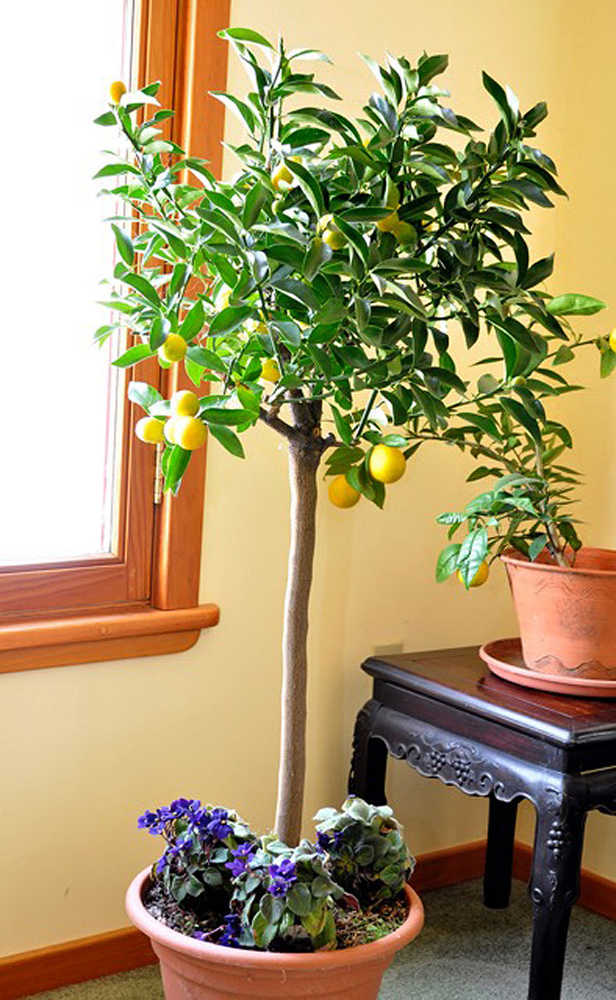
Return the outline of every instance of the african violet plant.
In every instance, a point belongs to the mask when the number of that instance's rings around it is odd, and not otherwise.
[[[466,520],[470,531],[462,544],[451,543],[439,561],[439,579],[457,570],[467,588],[487,575],[486,556],[507,542],[534,556],[544,544],[558,561],[566,559],[565,543],[578,544],[567,502],[577,477],[558,460],[571,441],[566,427],[546,414],[546,401],[572,390],[560,367],[585,343],[571,328],[567,316],[595,313],[603,303],[584,295],[549,296],[541,286],[553,270],[553,256],[530,262],[525,214],[530,204],[547,207],[561,191],[553,161],[534,144],[535,132],[548,110],[543,102],[522,113],[515,95],[484,72],[483,84],[496,106],[499,120],[487,138],[478,137],[478,125],[449,107],[447,91],[433,81],[447,68],[447,56],[423,54],[415,64],[389,55],[385,67],[365,59],[380,85],[356,120],[320,104],[338,99],[332,89],[301,70],[302,61],[327,59],[319,52],[275,46],[253,30],[232,28],[220,34],[232,43],[251,81],[248,95],[214,94],[241,119],[247,133],[242,144],[230,147],[240,165],[231,181],[216,180],[203,161],[159,134],[171,112],[159,109],[141,122],[142,107],[156,104],[157,83],[132,96],[114,84],[111,107],[97,121],[104,126],[118,126],[124,146],[97,174],[113,184],[108,193],[124,201],[128,212],[113,222],[119,255],[109,302],[119,317],[96,332],[102,341],[118,326],[129,326],[135,341],[114,363],[129,368],[156,354],[163,369],[181,362],[195,387],[164,399],[156,388],[134,380],[128,396],[146,412],[136,429],[141,439],[161,446],[166,490],[178,490],[193,451],[205,443],[206,431],[233,455],[244,457],[242,438],[259,420],[288,442],[291,497],[291,539],[284,625],[281,751],[276,832],[288,844],[299,840],[304,780],[308,607],[313,565],[318,468],[324,460],[331,502],[344,509],[363,497],[382,507],[387,486],[402,477],[408,460],[422,445],[436,440],[468,452],[480,463],[470,478],[498,475],[498,486],[466,511],[445,516],[454,529]],[[616,337],[599,341],[603,375],[616,367]],[[457,364],[468,360],[486,367],[478,379],[459,374]]]
[[[337,931],[334,916],[336,906],[355,909],[398,897],[415,864],[403,840],[401,829],[388,807],[372,807],[352,796],[343,805],[341,810],[324,809],[315,817],[320,820],[316,845],[305,839],[293,849],[271,834],[258,838],[233,811],[204,805],[198,800],[178,799],[169,806],[142,814],[138,826],[165,838],[166,849],[151,871],[155,898],[157,885],[182,908],[182,931],[198,939],[233,947],[281,950],[327,950],[337,947]]]

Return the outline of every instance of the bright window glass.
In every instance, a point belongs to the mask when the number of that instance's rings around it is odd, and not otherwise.
[[[110,373],[108,351],[93,345],[93,332],[109,318],[97,303],[109,292],[99,281],[113,270],[114,248],[103,219],[110,211],[110,200],[97,198],[92,176],[104,161],[100,149],[113,143],[113,130],[94,126],[93,119],[107,107],[109,82],[128,77],[132,49],[133,0],[56,0],[52,3],[10,3],[4,13],[0,44],[3,103],[3,154],[0,163],[3,211],[2,370],[0,401],[2,468],[0,499],[0,566],[58,561],[100,555],[113,550],[116,452],[119,396],[116,374]]]

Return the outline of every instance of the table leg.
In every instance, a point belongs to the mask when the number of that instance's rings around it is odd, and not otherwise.
[[[386,805],[385,786],[387,759],[387,747],[381,739],[372,738],[372,726],[373,720],[380,707],[378,702],[370,699],[358,713],[355,725],[353,743],[353,752],[348,784],[349,794],[357,795],[373,805]]]
[[[515,800],[511,802],[500,801],[492,794],[489,801],[489,817],[487,847],[484,877],[484,903],[486,907],[498,909],[505,908],[509,905],[512,877],[514,838],[518,804]]]
[[[551,801],[538,808],[532,875],[529,888],[533,904],[534,916],[530,979],[528,998],[532,1000],[560,1000],[567,938],[571,910],[579,895],[580,870],[586,812],[574,802],[563,799],[555,803]]]

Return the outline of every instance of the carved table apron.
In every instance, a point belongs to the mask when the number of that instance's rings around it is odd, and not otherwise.
[[[387,755],[406,760],[420,775],[437,779],[470,795],[489,797],[488,841],[484,882],[484,902],[493,908],[507,907],[511,886],[514,835],[518,802],[525,797],[535,805],[537,818],[530,888],[534,919],[528,1000],[556,1000],[560,997],[570,912],[579,894],[579,879],[586,815],[592,808],[616,815],[616,701],[584,699],[548,694],[510,684],[487,673],[475,647],[368,659],[362,667],[373,679],[373,696],[357,714],[349,790],[375,804],[384,804]]]

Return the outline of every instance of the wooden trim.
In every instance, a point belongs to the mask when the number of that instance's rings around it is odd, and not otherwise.
[[[120,930],[0,959],[0,995],[3,1000],[18,1000],[31,994],[153,964],[157,961],[146,937],[133,927]],[[420,893],[482,877],[486,846],[485,841],[476,841],[417,856],[417,867],[412,880],[413,887]],[[610,919],[616,919],[616,883],[583,869],[580,905]],[[514,856],[514,877],[525,880],[529,878],[532,850],[526,845],[516,841]]]
[[[224,131],[224,106],[208,94],[209,90],[224,90],[226,86],[228,45],[216,36],[219,29],[229,26],[230,0],[178,0],[172,103],[177,113],[172,121],[171,138],[193,155],[207,159],[214,174],[220,176],[222,165],[222,142]],[[175,497],[167,494],[157,512],[152,585],[152,603],[155,608],[168,609],[184,607],[198,600],[200,580],[200,560],[205,484],[206,449],[193,454],[179,494]],[[179,388],[194,388],[179,365],[167,372],[164,390],[167,396]]]
[[[127,637],[51,646],[47,646],[4,652],[0,652],[0,674],[10,672],[66,666],[176,653],[184,651],[194,646],[201,634],[200,630],[194,630]]]
[[[82,982],[110,974],[127,971],[156,963],[156,959],[148,939],[136,929],[126,928],[0,959],[0,996],[5,1000],[14,1000],[44,991]]]
[[[417,856],[416,868],[412,878],[412,886],[419,892],[445,887],[480,877],[483,873],[485,860],[486,846],[486,841],[477,841]]]
[[[212,603],[198,606],[166,611],[162,611],[148,607],[123,613],[110,614],[104,613],[57,619],[44,619],[7,625],[0,629],[0,673],[108,659],[123,658],[181,651],[193,645],[202,629],[217,625],[219,618],[219,608]]]

